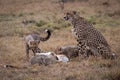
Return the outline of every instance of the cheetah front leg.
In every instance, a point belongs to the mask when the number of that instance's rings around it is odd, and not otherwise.
[[[35,57],[36,53],[40,53],[41,51],[41,49],[37,47],[35,48],[32,49],[32,50],[34,54]]]
[[[89,56],[87,47],[87,43],[83,40],[84,41],[79,41],[78,47],[79,49],[79,60],[81,57],[82,56],[85,58]]]
[[[36,48],[35,48],[33,49],[32,50],[32,51],[35,57],[36,52]]]
[[[29,60],[29,49],[30,49],[28,44],[26,44],[26,52],[27,60]]]

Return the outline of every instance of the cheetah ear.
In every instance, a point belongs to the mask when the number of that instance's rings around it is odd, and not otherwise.
[[[78,13],[75,11],[73,11],[74,16],[76,14]]]

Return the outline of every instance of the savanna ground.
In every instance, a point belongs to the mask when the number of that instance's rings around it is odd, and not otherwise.
[[[76,58],[67,63],[61,63],[53,64],[46,66],[39,66],[37,65],[33,66],[29,66],[29,64],[26,60],[25,49],[24,38],[27,34],[32,33],[39,33],[41,37],[42,36],[45,36],[44,31],[42,30],[49,29],[52,31],[52,35],[50,39],[49,40],[45,42],[41,42],[39,46],[42,50],[46,52],[49,51],[55,51],[58,47],[63,46],[72,45],[76,45],[76,41],[73,36],[71,32],[71,25],[65,21],[63,20],[64,15],[63,11],[60,6],[57,2],[57,0],[0,0],[0,80],[120,80],[120,58],[118,57],[117,59],[113,60],[106,60],[93,57],[87,58],[89,59],[84,59],[80,61]],[[112,48],[112,50],[116,52],[117,55],[120,55],[120,1],[118,0],[78,0],[78,2],[74,2],[76,0],[69,0],[73,2],[69,2],[65,3],[65,7],[64,10],[74,10],[78,11],[81,16],[85,18],[90,22],[94,24],[94,27],[98,29],[105,37]],[[7,69],[2,66],[6,64],[9,64],[22,67],[26,66],[28,68],[14,69],[9,68]],[[28,20],[28,24],[26,25],[25,25],[21,22],[24,20]],[[32,57],[32,52],[30,52]]]

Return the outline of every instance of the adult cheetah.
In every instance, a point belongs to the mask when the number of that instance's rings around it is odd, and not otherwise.
[[[71,22],[73,26],[73,32],[75,35],[75,37],[78,43],[79,51],[79,57],[81,54],[85,56],[83,57],[88,57],[90,53],[93,53],[95,55],[99,55],[99,54],[103,56],[103,58],[105,58],[112,57],[113,55],[113,54],[109,45],[104,37],[99,31],[94,28],[92,24],[91,24],[83,18],[78,15],[76,11],[73,11],[65,13],[65,15],[64,19]]]

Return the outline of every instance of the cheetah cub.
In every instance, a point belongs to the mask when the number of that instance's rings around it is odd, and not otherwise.
[[[25,37],[26,51],[27,59],[29,59],[29,50],[32,50],[34,54],[35,57],[35,53],[40,52],[41,52],[41,48],[40,50],[38,46],[41,40],[42,41],[46,41],[50,38],[51,34],[50,30],[47,30],[46,28],[45,32],[47,33],[47,36],[43,38],[44,37],[41,37],[37,34],[31,33],[33,34],[30,34]]]
[[[92,24],[91,24],[83,18],[78,15],[76,11],[71,11],[66,13],[65,12],[65,16],[64,19],[70,22],[70,24],[71,22],[73,26],[73,30],[72,30],[78,43],[79,52],[79,56],[82,55],[84,55],[84,57],[87,57],[91,54],[88,54],[92,52],[94,55],[102,55],[102,57],[106,59],[107,58],[109,58],[113,57],[114,54],[113,53],[111,50],[110,46],[109,45],[104,37],[99,31],[94,28]]]

